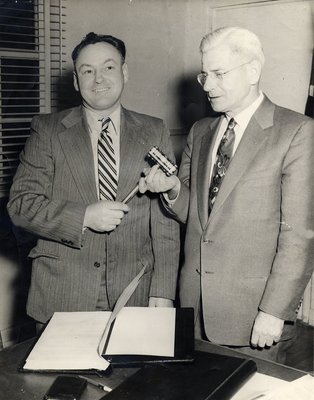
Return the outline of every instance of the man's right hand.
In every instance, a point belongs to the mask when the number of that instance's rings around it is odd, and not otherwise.
[[[84,218],[84,227],[87,227],[98,232],[109,232],[115,229],[121,222],[125,214],[129,211],[129,207],[127,205],[120,202],[102,200],[95,203],[91,204],[87,207]]]
[[[173,175],[168,177],[167,175],[158,168],[158,165],[154,165],[150,170],[150,168],[144,169],[143,173],[144,173],[145,177],[140,178],[139,185],[139,189],[140,193],[144,193],[148,190],[152,192],[159,193],[167,193],[170,199],[176,198],[178,194],[180,186],[180,182],[178,178]]]

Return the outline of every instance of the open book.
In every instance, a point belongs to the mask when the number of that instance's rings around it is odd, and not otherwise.
[[[175,309],[167,308],[156,308],[126,307],[121,310],[116,319],[105,349],[105,340],[101,341],[103,333],[112,312],[101,311],[89,312],[59,312],[55,313],[27,358],[24,366],[25,370],[78,370],[90,369],[105,370],[110,364],[102,355],[146,355],[170,357],[174,357],[175,333]]]
[[[55,312],[24,362],[21,371],[59,371],[106,370],[110,364],[127,365],[163,361],[193,361],[194,337],[193,309],[156,308],[142,307],[124,307],[139,282],[144,272],[143,269],[124,291],[119,298],[113,311],[63,312]]]

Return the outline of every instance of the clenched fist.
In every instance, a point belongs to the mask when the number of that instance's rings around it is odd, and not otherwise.
[[[129,207],[127,205],[120,202],[102,200],[95,203],[89,205],[86,210],[84,220],[84,227],[87,227],[98,232],[109,232],[115,229],[121,222],[126,213],[129,211]]]

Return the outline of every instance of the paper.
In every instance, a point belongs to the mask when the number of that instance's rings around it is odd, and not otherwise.
[[[146,268],[145,265],[142,269],[123,291],[119,297],[111,313],[109,320],[108,320],[104,331],[98,345],[97,351],[100,356],[102,355],[108,336],[109,338],[110,331],[113,322],[121,310],[126,304],[137,287],[141,279],[144,274]]]
[[[314,400],[314,377],[307,375],[304,376],[291,382],[286,381],[259,373],[255,373],[240,389],[230,400]]]
[[[43,332],[27,359],[23,369],[34,370],[81,370],[92,369],[105,370],[110,364],[98,352],[98,347],[107,323],[111,315],[110,311],[94,311],[92,312],[56,312]],[[170,308],[124,307],[117,316],[107,349],[107,355],[122,354],[128,355],[133,354],[145,355],[174,356],[175,326],[176,309]]]
[[[107,349],[105,354],[111,355],[128,354],[162,356],[174,357],[175,331],[175,308],[153,308],[125,307],[120,312],[116,319]]]
[[[95,369],[104,370],[108,367],[109,363],[97,354],[97,350],[98,344],[111,312],[55,312],[47,327],[43,332],[26,361],[24,369],[66,370],[75,369]]]
[[[255,399],[261,400],[265,400],[264,395],[270,391],[280,387],[287,382],[283,380],[263,374],[256,372],[256,373],[249,378],[249,379],[230,400],[251,400]]]
[[[306,375],[298,379],[287,383],[273,391],[271,391],[264,397],[260,400],[314,400],[314,376]]]

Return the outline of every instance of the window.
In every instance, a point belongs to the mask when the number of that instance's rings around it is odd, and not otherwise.
[[[0,0],[0,122],[0,198],[7,197],[12,179],[18,164],[19,154],[22,149],[29,134],[30,124],[33,115],[40,113],[47,113],[58,109],[58,82],[62,75],[64,61],[65,5],[65,0]]]

